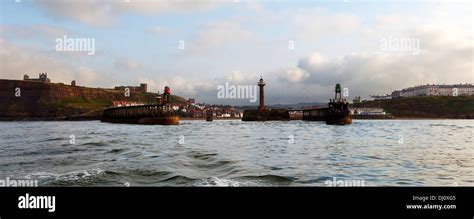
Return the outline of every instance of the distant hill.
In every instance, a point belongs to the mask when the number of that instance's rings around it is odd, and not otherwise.
[[[322,107],[327,106],[327,103],[317,102],[309,102],[311,103],[306,103],[288,104],[277,104],[268,106],[271,108],[282,109],[302,110],[303,108],[310,107]]]
[[[395,99],[370,101],[352,105],[355,107],[374,107],[383,108],[384,110],[397,118],[444,118],[467,119],[474,119],[474,96],[460,96],[456,97],[446,96],[423,96],[421,97],[399,98]]]
[[[147,104],[154,104],[157,93],[131,92],[130,97],[125,97],[123,91],[100,88],[93,88],[52,83],[45,83],[32,81],[12,80],[0,80],[0,119],[11,119],[46,118],[53,118],[73,116],[94,112],[97,115],[101,113],[101,110],[112,105],[112,101],[130,101],[143,102]],[[177,103],[183,103],[187,100],[181,97],[172,95],[171,101]],[[20,88],[21,94],[20,98],[15,96],[15,88]]]
[[[287,104],[282,104],[266,105],[266,107],[274,109],[284,109],[297,110],[301,110],[306,107],[320,107],[327,106],[327,103],[317,102],[309,102],[311,103],[307,103]],[[237,106],[234,108],[241,109],[254,109],[258,108],[258,105],[253,105],[251,106]]]

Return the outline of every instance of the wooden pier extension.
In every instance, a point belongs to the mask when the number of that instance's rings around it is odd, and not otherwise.
[[[108,108],[103,111],[103,115],[101,119],[102,122],[120,123],[139,124],[149,124],[172,125],[177,125],[179,122],[179,117],[176,116],[168,111],[164,110],[164,105],[155,104],[153,105],[127,106],[121,107],[114,107]]]

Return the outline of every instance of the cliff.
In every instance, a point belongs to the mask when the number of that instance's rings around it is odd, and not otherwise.
[[[112,106],[112,101],[132,101],[148,103],[155,103],[156,93],[131,92],[129,97],[125,97],[124,92],[118,90],[99,88],[93,88],[51,83],[45,83],[32,81],[10,80],[0,80],[0,119],[4,120],[38,118],[42,119],[64,117],[77,116],[83,114],[87,114],[100,115],[102,109],[107,107]],[[172,96],[172,102],[181,102],[185,101],[182,97]],[[15,96],[16,88],[20,88],[20,97]]]
[[[444,96],[424,96],[420,97],[399,98],[388,100],[382,100],[370,101],[357,104],[354,104],[354,107],[373,107],[382,108],[396,118],[440,118],[463,119],[474,119],[474,96],[460,96],[456,97]]]

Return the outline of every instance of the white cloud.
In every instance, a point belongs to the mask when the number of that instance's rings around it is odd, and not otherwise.
[[[353,90],[355,95],[381,94],[390,92],[394,89],[399,89],[420,84],[433,83],[473,83],[474,77],[472,70],[473,61],[472,52],[473,48],[472,44],[468,44],[469,38],[458,36],[455,46],[450,39],[456,36],[451,32],[447,33],[442,30],[435,31],[422,30],[412,34],[419,37],[422,45],[422,52],[418,55],[413,55],[410,53],[391,53],[379,52],[357,53],[334,58],[325,58],[321,54],[315,53],[300,59],[297,66],[311,74],[304,83],[317,84],[323,86],[329,86],[338,82]]]
[[[333,57],[325,55],[319,52],[314,52],[300,58],[295,67],[290,67],[275,71],[263,73],[263,78],[267,81],[266,92],[268,103],[282,103],[320,101],[325,101],[333,95],[333,88],[336,83],[341,83],[345,87],[349,88],[351,98],[359,95],[365,97],[371,94],[383,94],[390,93],[394,90],[416,85],[430,83],[448,84],[459,83],[474,83],[472,35],[466,34],[466,30],[453,25],[448,26],[440,25],[422,25],[417,28],[407,27],[396,36],[419,38],[421,51],[417,56],[410,52],[400,53],[377,50],[364,52],[357,52]],[[242,84],[253,84],[257,82],[251,76],[257,77],[260,75],[238,72],[234,72],[232,78],[239,78]],[[373,33],[377,33],[367,42],[375,44],[378,49],[380,42],[377,37],[385,37],[383,30],[374,28]]]
[[[139,69],[141,68],[141,64],[138,61],[134,60],[135,59],[120,57],[122,58],[117,58],[115,61],[115,67],[120,70],[130,71],[134,71]]]
[[[116,17],[126,12],[132,12],[145,15],[155,15],[164,13],[177,12],[198,11],[211,9],[222,3],[218,1],[197,1],[193,0],[189,1],[169,1],[159,0],[155,1],[145,0],[130,0],[130,2],[121,1],[117,0],[111,1],[98,0],[70,1],[42,0],[34,2],[44,11],[46,15],[50,15],[58,19],[69,19],[95,26],[99,26],[108,25],[116,22]]]
[[[298,67],[294,68],[291,68],[287,69],[281,74],[280,79],[293,83],[301,82],[308,78],[309,77],[309,73],[306,71]]]
[[[158,13],[181,12],[194,11],[198,11],[211,9],[223,3],[222,1],[197,0],[175,1],[168,1],[160,0],[156,1],[142,0],[132,0],[129,2],[115,2],[119,8],[125,11],[130,10],[139,13],[150,15],[154,15]]]
[[[350,33],[356,30],[360,25],[360,20],[357,16],[349,14],[335,13],[330,13],[329,11],[319,8],[313,8],[311,9],[304,9],[298,10],[295,14],[293,18],[293,23],[296,28],[297,34],[300,37],[304,39],[311,39],[313,40],[321,37],[328,36],[346,34]]]
[[[92,25],[97,25],[97,26],[109,24],[114,20],[114,15],[121,11],[111,2],[98,0],[78,1],[63,1],[46,0],[42,1],[36,1],[35,3],[42,9],[43,9],[46,15],[50,15],[58,19],[70,19],[80,21],[80,22]]]
[[[205,51],[209,49],[222,49],[223,46],[231,46],[236,43],[242,43],[254,39],[254,34],[250,31],[246,29],[237,22],[225,21],[220,21],[218,22],[213,22],[202,25],[189,45],[193,51],[200,52]]]
[[[301,58],[298,64],[298,67],[311,71],[317,71],[324,67],[328,64],[328,60],[325,58],[320,54],[316,52],[315,52],[302,59]]]
[[[173,31],[171,29],[159,26],[154,26],[156,27],[150,28],[145,32],[156,36],[161,36],[171,34]]]
[[[141,76],[140,75],[139,80],[140,83],[147,83],[149,92],[158,92],[162,93],[165,86],[169,86],[173,94],[180,95],[184,97],[193,97],[200,96],[200,93],[207,93],[211,92],[211,93],[215,90],[217,86],[212,81],[206,82],[208,81],[200,81],[188,79],[181,76],[174,76],[166,78],[159,80]]]
[[[0,47],[2,51],[0,54],[0,78],[4,79],[21,80],[24,74],[29,74],[30,77],[37,77],[39,72],[46,72],[53,82],[69,83],[73,80],[77,81],[78,85],[94,86],[107,84],[103,76],[87,66],[73,65],[54,56],[53,54],[41,51],[34,47],[26,46],[21,46],[9,43],[1,38],[0,41]]]
[[[246,75],[239,71],[234,71],[230,74],[232,75],[229,75],[228,80],[230,82],[237,82],[235,83],[243,82],[247,79],[246,76]]]
[[[30,26],[22,25],[6,25],[2,24],[0,27],[0,32],[3,36],[7,36],[17,38],[29,39],[34,38],[38,38],[45,39],[53,42],[55,38],[64,36],[65,35],[69,35],[74,32],[65,28],[49,25],[44,24],[28,25]]]

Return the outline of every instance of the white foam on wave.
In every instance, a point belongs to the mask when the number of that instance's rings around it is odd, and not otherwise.
[[[213,187],[211,186],[220,187],[244,187],[248,186],[249,187],[266,186],[262,184],[255,181],[240,181],[228,179],[222,179],[214,176],[206,179],[203,179],[193,185],[193,186],[208,187]]]
[[[91,179],[97,176],[103,175],[105,171],[101,169],[97,168],[98,169],[83,170],[79,171],[75,171],[64,173],[41,172],[37,172],[30,174],[26,175],[25,178],[35,179],[42,180],[51,180],[51,179],[55,181],[78,181]]]

